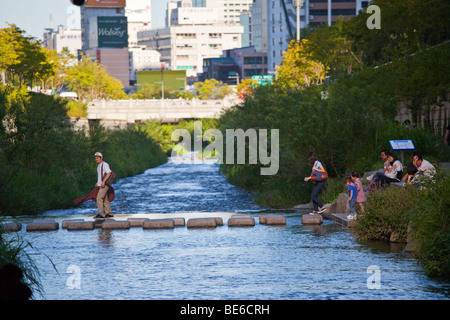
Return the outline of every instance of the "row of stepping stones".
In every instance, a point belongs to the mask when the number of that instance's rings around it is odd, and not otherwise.
[[[90,221],[86,221],[83,219],[70,219],[62,221],[62,228],[69,230],[93,230],[94,228],[111,229],[128,229],[131,227],[141,227],[144,229],[172,229],[177,226],[185,226],[185,218],[150,219],[148,218],[129,218],[126,220],[119,220],[109,219],[97,219]],[[187,228],[213,228],[224,225],[222,217],[212,217],[210,218],[192,218],[187,221]],[[26,231],[51,231],[59,229],[59,224],[52,219],[37,219],[26,225]],[[228,221],[228,227],[249,227],[255,225],[255,219],[249,215],[233,215]],[[259,217],[259,223],[269,225],[286,225],[286,218],[281,215],[263,215]],[[321,224],[323,220],[321,215],[302,215],[302,224]],[[19,231],[23,227],[19,222],[8,222],[0,225],[4,231]]]

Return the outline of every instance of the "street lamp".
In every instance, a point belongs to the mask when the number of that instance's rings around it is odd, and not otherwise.
[[[293,6],[297,7],[296,8],[297,20],[297,40],[299,43],[300,39],[300,8],[303,7],[304,3],[304,0],[293,0]]]

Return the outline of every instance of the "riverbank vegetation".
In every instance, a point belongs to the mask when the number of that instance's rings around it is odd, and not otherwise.
[[[0,215],[11,215],[34,214],[47,210],[67,208],[73,206],[72,200],[89,192],[94,186],[96,179],[96,165],[92,155],[98,150],[104,154],[105,159],[118,174],[118,178],[137,174],[165,162],[167,158],[159,146],[142,131],[135,129],[108,131],[100,127],[90,131],[88,135],[83,131],[74,131],[67,113],[67,100],[41,94],[29,93],[23,86],[19,89],[7,86],[0,86],[0,199]]]
[[[307,152],[315,152],[329,173],[328,187],[321,196],[329,202],[340,193],[345,192],[344,177],[354,170],[361,173],[379,169],[382,165],[379,155],[382,148],[390,149],[389,140],[412,139],[416,148],[433,164],[450,159],[449,148],[443,145],[445,128],[450,118],[443,101],[448,101],[449,84],[448,77],[450,44],[449,39],[450,23],[446,17],[450,12],[450,5],[445,1],[433,1],[433,7],[418,0],[410,0],[407,4],[397,1],[377,0],[370,3],[381,7],[382,29],[367,29],[366,22],[370,15],[363,12],[349,20],[338,20],[334,25],[308,30],[300,43],[292,41],[278,69],[275,83],[270,86],[258,87],[246,96],[242,104],[229,110],[220,118],[219,126],[225,137],[227,128],[279,129],[280,160],[278,174],[271,176],[259,175],[261,164],[252,165],[222,164],[221,169],[230,182],[257,193],[257,202],[275,208],[290,208],[295,204],[310,202],[311,183],[304,183],[303,177],[309,176],[311,169],[306,159]],[[373,195],[367,203],[368,211],[377,211],[381,203],[388,203],[392,192],[403,192],[401,201],[394,201],[386,209],[385,224],[394,229],[404,238],[408,220],[414,220],[416,237],[421,237],[418,254],[424,262],[429,258],[429,265],[439,264],[439,271],[430,274],[448,275],[449,271],[434,259],[445,262],[450,242],[443,243],[449,236],[448,224],[440,225],[428,222],[433,214],[441,219],[449,209],[439,206],[435,210],[430,201],[416,203],[414,196],[424,200],[427,192],[436,192],[432,199],[441,203],[443,194],[432,188],[410,195],[409,188]],[[369,232],[381,233],[379,239],[386,238],[377,227],[379,216],[375,216],[373,221],[366,221]],[[396,122],[400,110],[410,115],[407,122]],[[448,179],[440,175],[437,185],[448,185]],[[405,152],[405,166],[411,162],[412,152]],[[415,219],[410,214],[413,208],[417,208]],[[432,252],[440,252],[431,257]]]

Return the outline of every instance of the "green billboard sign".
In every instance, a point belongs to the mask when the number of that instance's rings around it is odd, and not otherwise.
[[[98,47],[103,48],[119,48],[128,47],[127,17],[98,17],[97,26],[98,24]]]

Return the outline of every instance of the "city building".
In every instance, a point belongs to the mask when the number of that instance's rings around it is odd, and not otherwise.
[[[64,26],[59,26],[56,30],[49,28],[45,29],[43,37],[43,47],[54,50],[59,53],[60,53],[66,48],[72,55],[77,56],[78,52],[82,47],[81,34],[81,29],[65,29]]]
[[[121,81],[124,87],[128,87],[130,84],[130,70],[129,53],[128,48],[114,49],[111,48],[107,49],[90,49],[86,51],[87,55],[96,60],[101,64],[105,66],[110,74],[112,76],[116,78]]]
[[[86,4],[80,7],[80,11],[82,35],[82,50],[83,54],[90,56],[106,67],[111,76],[120,80],[125,88],[130,85],[130,60],[128,48],[128,19],[125,13],[126,0],[86,0]],[[134,17],[131,11],[130,16]],[[131,2],[136,0],[127,0]]]
[[[250,79],[254,76],[262,76],[268,74],[268,66],[267,53],[263,52],[257,51],[255,47],[242,47],[244,48],[239,48],[227,50],[224,51],[222,56],[232,58],[238,69],[241,80]]]
[[[128,25],[128,39],[129,47],[137,46],[138,42],[137,33],[141,31],[151,30],[152,25],[151,22],[151,0],[126,0],[125,15],[127,17]]]
[[[161,70],[161,64],[160,59],[161,55],[158,51],[154,50],[149,50],[144,46],[134,46],[129,48],[130,58],[130,84],[133,85],[137,82],[137,75],[139,71]]]
[[[293,0],[263,0],[267,5],[267,11],[268,27],[267,40],[268,66],[269,72],[273,72],[276,66],[281,63],[283,52],[286,51],[291,39],[296,39],[297,25],[296,21],[297,17],[297,12],[296,8],[293,4]],[[366,8],[370,1],[356,0],[304,0],[303,5],[300,10],[300,29],[304,28],[307,26],[315,27],[322,24],[331,25],[335,22],[338,16],[342,16],[345,18],[349,18],[358,14],[360,10]],[[254,39],[254,28],[251,33]],[[255,0],[255,4],[259,1]]]
[[[220,21],[220,15],[217,8],[203,7],[192,7],[192,1],[186,1],[169,2],[168,6],[166,19],[167,27],[148,31],[138,32],[138,41],[139,45],[144,45],[150,50],[157,50],[161,55],[161,62],[165,64],[165,67],[171,70],[186,70],[188,77],[196,77],[198,73],[203,73],[203,59],[207,58],[220,57],[223,50],[242,47],[241,36],[243,32],[243,27],[238,24],[226,24]]]
[[[234,85],[240,80],[239,69],[232,57],[219,57],[217,58],[205,58],[203,61],[203,73],[199,76],[199,80],[203,81],[207,79],[215,79],[227,84]]]

